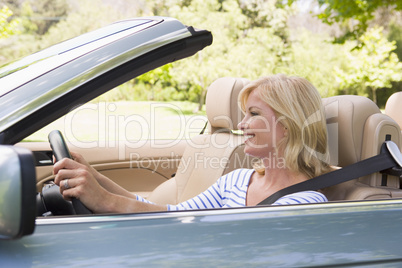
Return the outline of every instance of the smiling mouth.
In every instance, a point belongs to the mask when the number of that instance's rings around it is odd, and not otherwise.
[[[248,140],[254,137],[256,135],[250,134],[245,134],[244,136],[246,140]]]

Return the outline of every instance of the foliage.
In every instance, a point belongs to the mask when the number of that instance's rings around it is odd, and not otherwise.
[[[330,24],[342,22],[343,23],[347,23],[353,20],[351,28],[343,35],[335,40],[337,42],[342,43],[349,39],[356,40],[367,30],[369,21],[373,19],[376,11],[382,8],[391,8],[395,10],[402,10],[402,0],[316,0],[321,8],[321,12],[317,15],[324,23]],[[296,0],[289,0],[288,3],[291,4],[298,1]]]
[[[9,40],[11,36],[13,36],[20,33],[21,20],[17,18],[9,19],[12,17],[13,13],[7,6],[3,6],[0,10],[0,38],[1,42],[0,44],[9,42],[8,43],[10,44]],[[13,53],[0,53],[0,62],[5,62],[10,60],[10,58],[14,58],[12,54]]]
[[[391,24],[390,22],[389,29],[388,40],[393,41],[395,41],[396,48],[395,48],[394,52],[397,54],[400,61],[402,60],[402,24],[397,25],[399,24],[392,22]]]
[[[187,25],[196,25],[197,27],[210,30],[214,37],[213,45],[198,53],[194,57],[175,63],[171,71],[173,76],[177,80],[177,84],[181,91],[187,91],[189,100],[198,101],[201,108],[204,101],[207,86],[220,76],[234,76],[252,79],[272,73],[289,59],[289,47],[286,20],[293,10],[289,7],[285,9],[278,9],[273,1],[261,1],[257,0],[240,2],[235,0],[220,1],[216,0],[195,0],[183,1],[179,0],[161,1],[156,0],[147,2],[149,8],[143,11],[147,15],[163,15],[175,17]]]
[[[146,73],[138,77],[136,80],[137,83],[145,86],[139,88],[150,87],[149,93],[146,100],[152,100],[165,101],[173,99],[178,100],[183,100],[185,99],[182,95],[183,92],[180,92],[177,87],[176,82],[173,78],[170,72],[171,68],[172,68],[172,64],[170,63],[156,69],[152,71]]]
[[[371,28],[370,30],[358,39],[364,44],[361,49],[357,50],[348,51],[346,55],[349,61],[347,68],[343,70],[335,66],[335,70],[340,87],[348,94],[371,95],[374,102],[377,102],[376,91],[380,88],[388,88],[392,87],[392,81],[402,81],[402,64],[398,59],[396,54],[392,52],[395,48],[395,42],[389,42],[382,34],[383,28]]]
[[[38,35],[42,35],[46,33],[52,26],[56,24],[62,19],[67,16],[70,10],[69,2],[72,1],[64,0],[23,0],[19,1],[11,0],[4,0],[0,2],[1,2],[8,6],[14,11],[14,15],[21,20],[22,30],[23,33],[26,33]]]
[[[395,41],[396,48],[393,52],[397,54],[399,61],[402,61],[402,15],[399,20],[398,22],[396,18],[391,21],[388,26],[388,40],[391,41]],[[402,91],[402,81],[400,82],[395,82],[391,84],[393,84],[392,89],[388,90],[384,92],[379,91],[378,98],[380,103],[385,103],[389,96],[395,92],[400,91]]]
[[[103,5],[101,0],[81,0],[80,5],[71,11],[68,16],[52,27],[48,31],[39,41],[39,48],[42,49],[59,42],[96,29],[109,24],[120,19],[118,12],[106,5]],[[94,5],[98,7],[94,10]]]
[[[31,16],[31,21],[36,27],[36,34],[41,35],[47,33],[49,29],[67,16],[69,10],[69,6],[66,0],[36,0],[34,1],[27,1],[22,4],[27,8],[28,4],[32,10],[35,11],[36,16]],[[38,17],[37,19],[34,17]]]
[[[332,44],[328,35],[320,34],[314,34],[304,29],[295,29],[292,34],[293,35],[292,46],[292,57],[288,65],[281,70],[282,73],[296,75],[307,78],[319,91],[322,97],[327,97],[336,95],[338,89],[335,76],[333,71],[335,66],[341,66],[346,63],[346,59],[343,55],[344,51],[342,45]]]
[[[38,25],[33,22],[30,18],[34,17],[34,11],[29,1],[25,1],[27,2],[23,2],[21,6],[21,22],[23,29],[23,33],[33,35],[37,32],[38,32]]]
[[[9,3],[20,23],[21,34],[2,40],[0,44],[0,62],[8,62],[67,39],[103,26],[115,21],[131,17],[156,15],[175,17],[187,25],[193,25],[199,28],[210,30],[214,38],[212,46],[206,48],[192,57],[160,67],[120,86],[102,96],[97,100],[142,100],[151,101],[173,100],[198,102],[198,110],[203,107],[207,86],[216,79],[223,76],[242,77],[252,80],[262,76],[281,72],[305,77],[317,87],[324,98],[342,92],[377,96],[373,90],[383,96],[381,88],[393,85],[394,89],[402,83],[391,82],[399,79],[397,74],[390,75],[391,70],[397,71],[400,65],[391,49],[401,57],[402,40],[401,21],[392,22],[387,26],[389,42],[381,35],[381,41],[374,39],[374,32],[370,32],[372,39],[360,39],[342,44],[332,44],[329,33],[314,34],[310,31],[288,24],[289,18],[297,12],[297,5],[291,5],[300,0],[148,0],[144,1],[90,0],[28,0],[22,1],[0,0],[0,3]],[[346,23],[352,20],[368,23],[378,8],[393,6],[400,10],[400,1],[332,0],[316,0],[321,8],[320,19],[328,23]],[[358,42],[368,46],[359,50],[350,51]],[[360,30],[350,29],[358,36]]]
[[[13,13],[7,6],[3,6],[3,7],[0,11],[0,39],[6,38],[10,36],[19,32],[19,29],[18,29],[20,22],[18,19],[14,19],[10,21],[9,22],[9,18],[13,15]]]
[[[31,0],[21,3],[19,13],[21,23],[23,27],[22,33],[9,42],[0,46],[0,55],[7,57],[4,61],[8,62],[12,60],[35,52],[65,40],[101,27],[123,18],[122,13],[107,5],[103,4],[103,0],[80,0],[76,5],[67,7],[68,12],[64,17],[61,12],[52,14],[45,12],[55,9],[50,7],[44,10],[37,7],[47,7],[47,5],[41,4],[46,2],[46,0]],[[40,23],[35,21],[47,20],[44,15],[51,17],[56,17],[49,26],[44,34],[39,34],[45,30],[37,30]],[[61,0],[57,2],[48,2],[49,6],[60,6],[56,3],[62,3],[67,1]]]

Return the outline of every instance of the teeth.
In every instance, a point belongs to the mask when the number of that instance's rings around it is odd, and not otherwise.
[[[245,135],[246,140],[247,139],[249,139],[255,136],[253,135]]]

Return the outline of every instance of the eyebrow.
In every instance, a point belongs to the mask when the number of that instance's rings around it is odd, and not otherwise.
[[[247,110],[255,109],[262,110],[260,107],[256,106],[251,106],[247,108],[249,109]]]

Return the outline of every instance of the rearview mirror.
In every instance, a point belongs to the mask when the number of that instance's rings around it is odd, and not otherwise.
[[[32,152],[28,149],[5,145],[0,145],[0,239],[15,239],[33,233],[35,225],[36,209],[36,174],[34,160]]]

